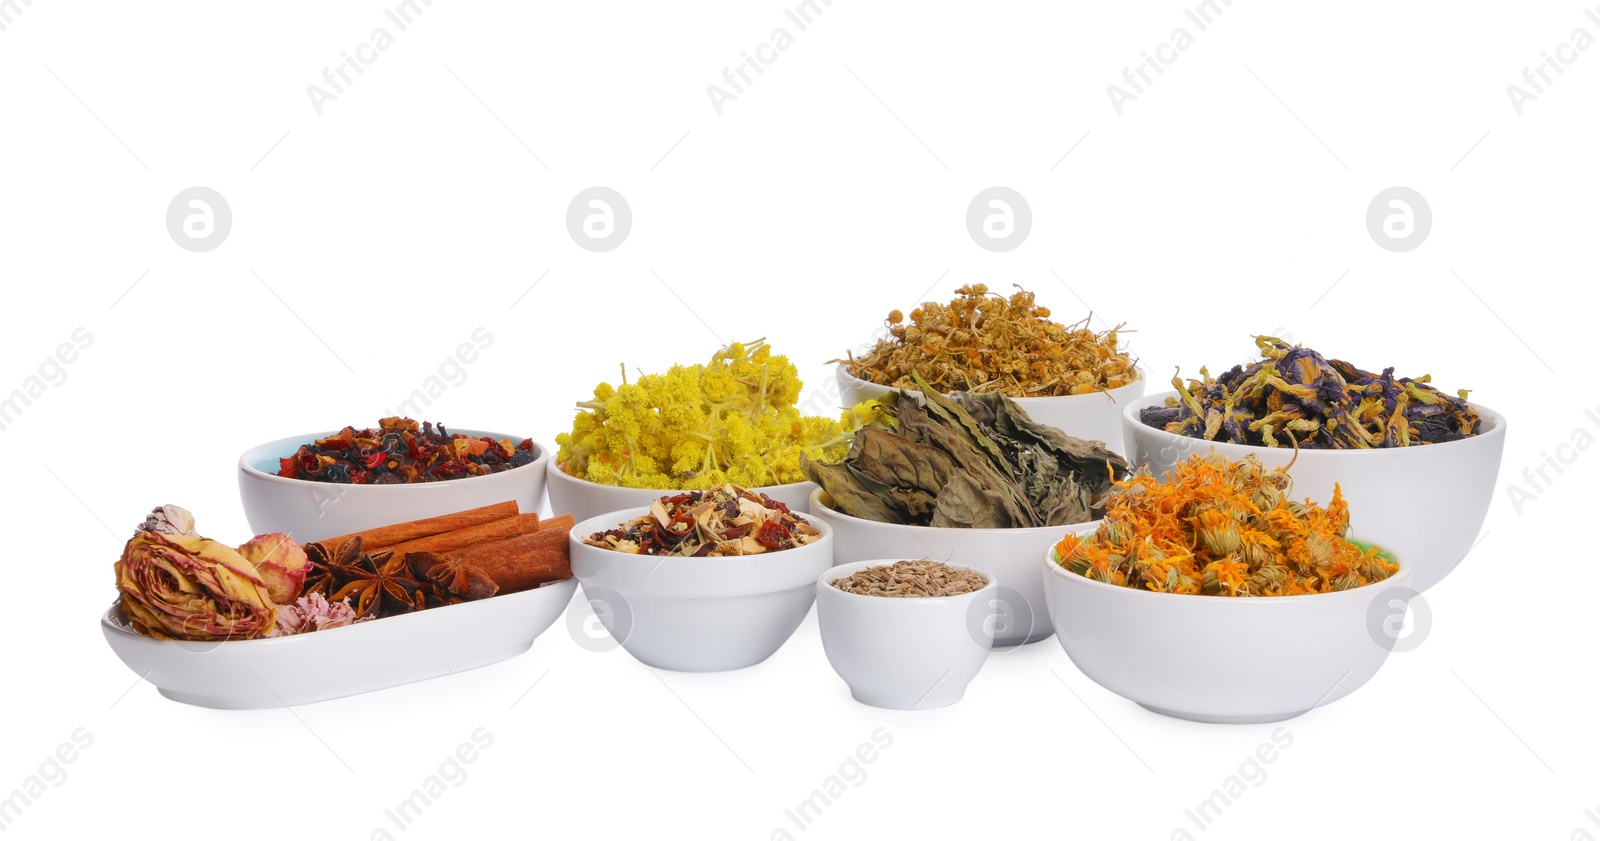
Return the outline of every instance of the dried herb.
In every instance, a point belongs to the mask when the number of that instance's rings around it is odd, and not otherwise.
[[[449,432],[441,425],[393,417],[381,419],[379,428],[359,430],[349,426],[334,435],[300,447],[295,454],[280,459],[279,476],[314,481],[344,484],[404,484],[433,482],[490,474],[530,464],[536,459],[531,438],[512,446],[509,439],[496,441],[486,436],[475,438]]]
[[[991,293],[983,283],[960,287],[956,299],[946,306],[930,301],[911,311],[909,325],[899,310],[892,311],[886,320],[891,337],[880,340],[864,357],[830,361],[845,363],[856,378],[904,389],[913,388],[912,372],[919,373],[938,390],[1004,394],[1013,398],[1073,395],[1118,388],[1140,379],[1135,361],[1117,347],[1122,326],[1098,334],[1088,329],[1089,319],[1067,327],[1049,320],[1050,309],[1036,305],[1034,293],[1020,289],[1009,298]]]
[[[412,612],[426,608],[426,598],[421,583],[412,578],[404,556],[395,554],[388,549],[363,556],[355,563],[338,571],[350,579],[328,600],[335,602],[350,598],[355,598],[354,607],[357,617],[380,617]]]
[[[479,567],[469,562],[429,552],[410,552],[405,555],[407,564],[414,579],[430,584],[430,601],[442,605],[456,604],[461,602],[488,598],[499,592],[499,587],[491,577]]]
[[[657,499],[647,514],[612,529],[582,538],[587,545],[633,554],[687,557],[706,557],[763,554],[802,546],[819,540],[821,531],[791,512],[785,504],[762,494],[731,484],[713,490],[688,492]]]
[[[1054,428],[1034,423],[1014,401],[1000,394],[940,393],[913,371],[913,382],[926,398],[925,406],[906,392],[892,392],[881,402],[881,419],[856,432],[844,460],[832,463],[809,459],[801,462],[807,476],[831,495],[835,508],[846,514],[880,522],[947,527],[1000,528],[1055,526],[1096,520],[1113,479],[1128,475],[1128,463],[1099,442],[1074,438]]]
[[[891,564],[867,568],[831,582],[832,586],[846,592],[862,595],[893,598],[929,598],[961,595],[982,589],[988,583],[984,577],[968,569],[957,568],[931,559],[897,561]]]
[[[1056,546],[1058,562],[1069,571],[1106,583],[1159,592],[1237,597],[1302,595],[1350,589],[1386,579],[1399,567],[1376,548],[1363,550],[1348,540],[1349,513],[1337,483],[1328,507],[1290,500],[1291,481],[1286,469],[1266,470],[1253,455],[1235,462],[1213,452],[1178,464],[1164,483],[1145,473],[1117,483],[1102,525],[1090,536],[1067,535]]]
[[[839,419],[802,414],[797,404],[803,386],[796,367],[784,356],[775,354],[762,338],[745,343],[735,342],[717,351],[707,364],[675,365],[663,374],[643,374],[630,384],[624,367],[620,387],[602,382],[594,390],[593,399],[581,402],[571,432],[558,434],[557,466],[567,474],[598,484],[650,489],[705,490],[731,483],[753,488],[801,482],[800,452],[842,452],[841,434],[859,426],[856,411],[846,410]]]
[[[1430,376],[1395,378],[1392,367],[1377,375],[1270,336],[1254,338],[1263,358],[1247,367],[1236,366],[1218,379],[1201,369],[1202,380],[1172,379],[1180,394],[1160,406],[1145,407],[1139,416],[1143,424],[1188,437],[1250,445],[1318,449],[1357,449],[1401,447],[1458,440],[1479,433],[1480,415],[1466,402],[1467,389],[1453,397],[1433,388]]]

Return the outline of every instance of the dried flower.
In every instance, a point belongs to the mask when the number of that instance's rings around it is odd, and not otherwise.
[[[1201,367],[1202,380],[1172,381],[1180,393],[1162,405],[1143,408],[1139,419],[1146,425],[1184,436],[1249,445],[1317,449],[1356,449],[1397,447],[1453,441],[1479,433],[1479,414],[1466,401],[1466,389],[1451,397],[1430,386],[1431,377],[1395,378],[1392,367],[1377,375],[1270,336],[1256,336],[1255,340],[1263,358],[1247,367],[1236,366],[1218,379]]]
[[[705,490],[732,483],[755,488],[804,481],[799,465],[802,452],[842,455],[845,443],[840,434],[858,427],[871,409],[847,410],[840,420],[817,416],[802,416],[796,405],[802,385],[795,366],[760,340],[733,344],[718,351],[706,365],[672,366],[666,373],[645,375],[628,384],[625,369],[622,385],[599,384],[591,401],[582,402],[571,432],[558,435],[557,464],[569,475],[600,484],[653,489]]]
[[[239,554],[252,564],[267,587],[274,602],[280,605],[292,603],[300,596],[309,570],[309,561],[306,553],[289,535],[282,533],[271,533],[257,536],[238,548]]]
[[[1164,483],[1144,472],[1118,484],[1100,527],[1090,536],[1067,535],[1055,547],[1058,562],[1067,570],[1101,582],[1159,592],[1241,597],[1299,595],[1348,589],[1387,579],[1399,566],[1376,549],[1362,549],[1348,540],[1349,512],[1337,485],[1326,509],[1309,501],[1303,504],[1288,499],[1291,482],[1285,469],[1266,470],[1253,455],[1235,462],[1213,453],[1178,464]]]
[[[205,641],[254,638],[263,635],[274,626],[276,610],[267,588],[250,563],[229,546],[195,535],[142,531],[128,542],[114,568],[122,607],[137,631],[157,638]]]
[[[371,620],[371,616],[358,618],[348,599],[329,603],[319,592],[299,597],[294,603],[279,607],[275,626],[264,636],[271,637],[282,637],[346,626]]]
[[[154,532],[171,535],[195,535],[195,520],[192,514],[182,507],[168,504],[154,509],[136,529],[136,534],[142,532]]]
[[[1098,334],[1088,329],[1088,319],[1069,327],[1049,320],[1050,309],[1036,305],[1033,293],[1020,289],[1009,298],[990,293],[984,284],[959,287],[956,298],[948,305],[928,302],[911,311],[908,325],[899,310],[890,312],[887,322],[891,337],[882,339],[864,357],[830,361],[845,363],[854,377],[907,390],[913,388],[912,373],[920,373],[936,390],[997,393],[1016,398],[1083,394],[1118,388],[1140,379],[1135,361],[1117,347],[1122,326]]]

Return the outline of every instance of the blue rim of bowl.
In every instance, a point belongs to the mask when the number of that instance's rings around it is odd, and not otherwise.
[[[1283,603],[1290,604],[1307,599],[1355,598],[1357,593],[1369,596],[1383,591],[1384,587],[1402,587],[1416,592],[1410,585],[1411,567],[1388,550],[1365,541],[1347,538],[1348,542],[1363,548],[1378,548],[1383,555],[1399,564],[1399,569],[1389,577],[1359,587],[1325,593],[1312,593],[1280,596],[1230,597],[1162,592],[1102,582],[1066,569],[1057,558],[1055,544],[1048,548],[1043,559],[1045,564],[1053,573],[1108,592],[1136,593],[1135,598],[1145,596],[1169,599],[1187,599],[1196,604],[1212,602],[1221,604],[1244,603]],[[1403,582],[1397,584],[1396,580],[1402,578]]]
[[[239,456],[238,463],[241,472],[261,479],[304,486],[325,486],[331,488],[428,488],[488,479],[521,471],[539,469],[543,463],[552,459],[554,451],[537,441],[533,442],[535,449],[535,460],[525,465],[489,474],[430,482],[405,483],[389,485],[319,482],[304,479],[278,476],[255,467],[248,462],[247,458],[250,453],[280,444],[315,441],[335,434],[341,430],[333,430],[328,432],[289,436],[250,447]],[[468,429],[454,429],[451,434],[462,434],[473,438],[490,437],[496,440],[508,439],[517,444],[530,438]]]
[[[1453,441],[1404,447],[1358,449],[1299,449],[1300,457],[1319,457],[1323,454],[1349,455],[1405,452],[1463,445],[1475,441],[1504,437],[1506,428],[1506,419],[1504,415],[1484,405],[1468,401],[1468,405],[1478,412],[1481,419],[1492,421],[1492,427],[1475,435]],[[1240,444],[1228,441],[1215,441],[1176,434],[1143,423],[1136,413],[1146,407],[1164,405],[1165,398],[1178,396],[1178,391],[1169,391],[1153,394],[1148,394],[1131,401],[1121,412],[1124,421],[1177,442],[1192,442],[1195,448],[1212,445],[1240,448],[1255,451],[1294,453],[1293,448],[1285,447],[1274,448],[1251,444]]]

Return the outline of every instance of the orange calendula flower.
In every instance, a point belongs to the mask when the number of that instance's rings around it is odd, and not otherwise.
[[[1386,579],[1397,571],[1399,565],[1376,549],[1363,549],[1348,540],[1349,510],[1337,485],[1327,507],[1289,499],[1290,478],[1284,469],[1266,470],[1253,455],[1235,462],[1213,453],[1178,464],[1166,482],[1141,474],[1117,483],[1102,523],[1093,535],[1066,535],[1056,546],[1057,561],[1067,570],[1103,582],[1160,592],[1240,597],[1299,595],[1350,589]]]

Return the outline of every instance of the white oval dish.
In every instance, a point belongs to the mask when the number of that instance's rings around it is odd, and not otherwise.
[[[160,640],[132,631],[115,605],[102,618],[102,630],[113,651],[131,670],[156,686],[162,695],[179,702],[218,709],[257,709],[313,703],[392,687],[492,664],[525,652],[565,609],[578,585],[573,578],[525,591],[287,637],[211,642]]]
[[[981,669],[995,643],[990,633],[998,602],[992,597],[996,578],[983,570],[956,563],[948,566],[972,570],[989,582],[977,591],[956,596],[917,598],[895,598],[848,593],[833,586],[833,582],[866,568],[894,564],[898,559],[873,559],[839,565],[825,571],[815,582],[819,627],[826,656],[837,674],[845,681],[855,699],[867,705],[896,710],[917,710],[944,707],[961,701],[967,686]]]
[[[1412,586],[1421,593],[1438,583],[1460,563],[1477,539],[1493,496],[1505,441],[1506,418],[1482,405],[1471,404],[1481,417],[1481,432],[1476,436],[1444,443],[1395,448],[1359,450],[1300,449],[1276,448],[1215,442],[1173,434],[1141,423],[1138,413],[1145,407],[1162,405],[1177,392],[1166,392],[1130,402],[1122,418],[1130,445],[1129,462],[1149,465],[1157,478],[1164,478],[1179,461],[1214,450],[1232,461],[1253,454],[1269,469],[1292,464],[1293,498],[1329,503],[1336,482],[1349,507],[1352,530],[1401,558],[1412,572]]]
[[[1398,556],[1402,568],[1388,579],[1351,590],[1321,594],[1249,598],[1163,593],[1103,583],[1067,570],[1057,563],[1053,546],[1044,555],[1047,600],[1061,646],[1075,665],[1097,684],[1152,711],[1177,718],[1213,723],[1257,723],[1289,719],[1344,697],[1374,677],[1396,642],[1383,633],[1384,623],[1402,614],[1411,596],[1411,571]]]
[[[941,528],[883,523],[863,519],[835,510],[820,487],[811,494],[810,509],[813,519],[829,523],[835,535],[834,558],[841,564],[881,558],[931,558],[957,566],[970,565],[993,575],[996,584],[989,597],[995,599],[999,613],[996,621],[994,646],[1011,646],[1041,641],[1053,633],[1037,558],[1070,531],[1095,530],[1100,521],[1070,526],[1006,529]]]
[[[814,583],[821,572],[833,565],[833,536],[828,524],[807,518],[821,533],[820,539],[807,545],[759,555],[692,558],[637,555],[590,546],[581,537],[612,529],[649,512],[648,506],[603,514],[578,523],[569,537],[573,574],[583,583],[585,597],[605,606],[595,612],[608,632],[635,658],[651,667],[688,672],[726,671],[752,666],[770,657],[789,639],[809,611],[815,597]]]
[[[548,480],[547,485],[552,508],[556,513],[571,513],[579,522],[608,512],[645,506],[659,498],[685,492],[673,489],[648,489],[603,485],[569,475],[552,458],[547,467]],[[784,485],[750,488],[786,505],[793,513],[807,514],[811,490],[818,486],[810,482],[799,482]]]
[[[1125,456],[1131,444],[1125,440],[1121,419],[1123,407],[1144,395],[1146,380],[1144,371],[1139,369],[1139,379],[1119,388],[1090,394],[1049,397],[1012,398],[1034,422],[1056,428],[1074,437],[1104,442],[1115,453]],[[845,409],[860,402],[881,397],[894,389],[888,386],[860,379],[850,374],[845,363],[836,365],[836,375]],[[921,400],[920,392],[912,390],[913,394]]]
[[[521,513],[538,513],[545,491],[545,466],[553,451],[535,441],[535,460],[529,464],[492,474],[435,482],[388,485],[361,485],[318,482],[276,476],[279,459],[294,454],[300,446],[338,433],[334,431],[290,437],[255,446],[241,455],[238,465],[240,496],[248,522],[256,534],[283,532],[302,544],[391,524],[444,515],[506,501],[517,501]],[[509,440],[518,445],[523,438],[481,431],[452,429],[452,433]]]

